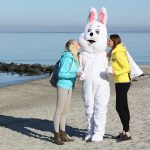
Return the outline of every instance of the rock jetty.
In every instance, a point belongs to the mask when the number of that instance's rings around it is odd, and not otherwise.
[[[0,72],[11,72],[20,74],[24,74],[37,75],[49,73],[51,73],[53,69],[53,66],[50,66],[38,64],[19,64],[12,62],[13,63],[0,62]]]

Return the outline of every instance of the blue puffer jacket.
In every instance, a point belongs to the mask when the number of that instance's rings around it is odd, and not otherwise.
[[[73,85],[75,84],[76,78],[76,74],[78,71],[78,65],[76,60],[74,59],[72,54],[68,51],[64,51],[61,57],[60,64],[59,63],[58,78],[57,87],[65,88],[66,89],[70,89],[68,90],[72,89]]]

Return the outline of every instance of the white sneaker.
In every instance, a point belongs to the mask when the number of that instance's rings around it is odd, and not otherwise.
[[[91,139],[93,137],[91,136],[93,135],[89,134],[85,137],[85,141],[87,141]]]
[[[95,134],[95,135],[92,136],[91,141],[94,142],[98,142],[103,140],[103,137],[100,136]]]

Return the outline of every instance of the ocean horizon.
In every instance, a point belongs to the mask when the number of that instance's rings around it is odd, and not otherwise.
[[[64,46],[66,42],[70,39],[74,39],[78,40],[78,38],[80,34],[79,32],[44,32],[40,33],[34,32],[22,33],[18,32],[16,33],[12,32],[14,33],[0,33],[0,62],[2,62],[13,63],[11,62],[22,64],[33,64],[50,65],[54,65],[56,62],[60,57],[62,53],[65,49]],[[111,34],[119,34],[121,37],[123,42],[134,59],[139,65],[146,64],[150,64],[150,46],[148,41],[150,38],[150,32],[110,32],[112,33],[108,33],[108,37]],[[17,83],[19,79],[19,81],[24,81],[29,80],[34,78],[29,76],[27,78],[23,76],[12,75],[11,73],[2,73],[1,71],[0,76],[0,86],[5,84],[5,80],[8,86],[9,82],[13,83]]]

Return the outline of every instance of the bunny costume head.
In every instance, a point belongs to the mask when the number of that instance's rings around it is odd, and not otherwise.
[[[88,20],[88,22],[85,27],[84,31],[84,35],[82,35],[83,37],[88,43],[87,43],[89,47],[85,46],[84,47],[84,42],[80,41],[80,43],[83,47],[84,51],[87,51],[89,53],[96,53],[101,51],[105,51],[105,50],[107,46],[107,30],[106,26],[107,20],[107,13],[105,8],[104,7],[97,13],[96,9],[92,7],[90,10]]]

